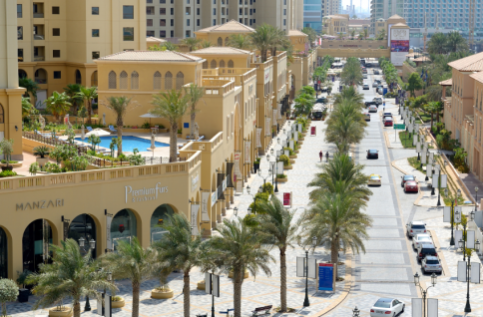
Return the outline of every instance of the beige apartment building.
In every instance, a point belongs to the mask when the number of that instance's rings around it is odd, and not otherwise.
[[[303,0],[188,0],[146,0],[146,36],[165,38],[180,39],[194,36],[195,32],[212,26],[224,24],[230,20],[234,20],[253,28],[266,23],[287,31],[291,29],[303,29]]]
[[[19,76],[33,79],[40,85],[37,94],[37,101],[43,102],[53,91],[62,91],[67,84],[76,83],[88,86],[97,86],[97,77],[96,66],[93,61],[100,57],[126,50],[146,50],[146,18],[145,3],[141,1],[120,0],[116,1],[102,0],[78,0],[74,1],[54,0],[41,0],[33,2],[29,0],[18,0],[16,4],[18,55]]]

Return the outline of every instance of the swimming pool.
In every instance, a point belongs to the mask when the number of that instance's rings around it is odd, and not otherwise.
[[[147,151],[151,146],[151,142],[150,140],[137,137],[133,136],[122,136],[122,146],[123,152],[132,152],[136,147],[139,151],[143,152]],[[103,147],[109,149],[109,147],[113,138],[117,138],[117,136],[100,136],[101,142],[98,146]],[[169,144],[160,142],[155,142],[155,145],[157,148],[162,147],[169,147]],[[86,143],[89,143],[86,137],[83,142],[81,138],[75,138],[75,140]]]

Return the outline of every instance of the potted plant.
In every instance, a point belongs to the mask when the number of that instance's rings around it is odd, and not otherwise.
[[[17,285],[13,280],[7,279],[0,279],[0,302],[2,310],[2,316],[7,316],[7,302],[12,302],[16,300],[19,293],[19,290]]]
[[[166,299],[171,298],[174,296],[174,292],[170,288],[167,282],[167,278],[172,271],[173,271],[172,268],[165,268],[167,267],[160,269],[157,273],[160,282],[160,286],[152,290],[151,294],[151,298],[156,299]]]
[[[290,159],[289,157],[285,155],[281,155],[279,159],[279,160],[283,162],[284,170],[288,170],[294,168],[291,166]]]
[[[19,289],[18,301],[21,303],[26,302],[28,302],[28,298],[30,294],[30,290],[26,288],[25,287],[27,277],[33,272],[29,271],[29,270],[25,270],[21,273],[17,271],[18,276],[17,281],[16,279],[18,285],[23,287]]]
[[[13,138],[12,140],[4,139],[4,140],[0,142],[0,150],[3,154],[6,161],[6,166],[1,166],[2,171],[11,171],[13,170],[13,166],[9,165],[9,163],[11,160],[11,155],[13,152]]]
[[[33,153],[36,157],[37,155],[36,161],[38,164],[38,165],[42,167],[48,160],[47,156],[48,156],[50,152],[50,148],[49,148],[46,146],[38,146],[33,149]]]
[[[260,158],[257,158],[254,162],[254,173],[257,173],[258,169],[259,171],[260,165]]]
[[[278,183],[283,183],[287,182],[288,178],[287,180],[287,175],[283,174],[277,174],[276,179]]]

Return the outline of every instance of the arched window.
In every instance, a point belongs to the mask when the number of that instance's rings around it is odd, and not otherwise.
[[[219,46],[223,46],[223,40],[220,36],[217,41],[217,45]]]
[[[4,122],[4,109],[2,105],[0,103],[0,123],[3,124]]]
[[[112,70],[109,74],[109,89],[117,89],[117,76],[115,72],[113,71]]]
[[[24,70],[20,69],[18,71],[18,77],[21,78],[26,78],[28,77],[26,72]]]
[[[153,90],[161,90],[161,77],[162,77],[160,72],[158,71],[157,70],[153,77]]]
[[[228,63],[228,68],[234,68],[234,62],[231,60],[229,60]]]
[[[172,88],[172,76],[171,72],[167,72],[165,76],[165,90],[171,90]]]
[[[184,74],[182,72],[178,72],[176,76],[176,88],[177,90],[181,89],[184,85]]]
[[[204,69],[208,69],[208,62],[206,59],[204,63],[203,61],[202,68]]]
[[[139,74],[135,71],[133,71],[131,75],[131,88],[132,90],[136,90],[139,89]]]
[[[81,74],[79,70],[76,70],[75,75],[76,84],[80,84],[78,85],[82,84],[82,78]]]
[[[128,87],[127,83],[127,79],[128,75],[127,74],[125,71],[122,71],[120,75],[120,89],[127,89]]]
[[[217,68],[217,64],[216,60],[212,60],[210,64],[210,68],[215,69],[213,68]]]
[[[225,68],[225,64],[224,60],[221,60],[219,63],[219,67],[221,68]]]

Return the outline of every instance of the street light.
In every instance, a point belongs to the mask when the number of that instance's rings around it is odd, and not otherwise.
[[[95,249],[96,245],[96,241],[93,239],[89,240],[88,243],[89,244],[88,247],[89,247],[86,251],[85,246],[85,242],[86,240],[82,237],[80,237],[78,241],[79,242],[79,246],[86,254],[89,252],[90,252]],[[91,308],[89,298],[87,295],[86,298],[85,311],[91,311]]]
[[[356,305],[353,311],[353,317],[359,317],[360,315],[360,311],[357,307]]]
[[[416,273],[414,276],[414,282],[415,286],[419,287],[423,298],[422,297],[423,305],[423,317],[426,317],[426,308],[427,292],[429,289],[430,288],[435,286],[437,282],[437,275],[434,273],[432,273],[431,278],[431,285],[425,289],[420,285],[420,278],[418,273],[416,271]]]
[[[464,312],[471,312],[471,306],[469,300],[469,284],[471,277],[470,279],[470,274],[471,262],[470,264],[471,251],[468,257],[468,261],[466,270],[467,290],[467,299]],[[477,252],[479,252],[480,248],[480,242],[478,239],[475,243],[475,249],[473,249]],[[464,244],[463,243],[462,239],[461,241],[460,239],[460,245]],[[464,249],[463,252],[466,253],[466,249]],[[471,248],[470,251],[472,250]]]
[[[306,286],[305,293],[305,297],[303,305],[305,307],[309,307],[310,305],[309,299],[308,296],[308,254],[310,247],[306,246],[305,245],[304,250],[306,254],[305,268]],[[314,248],[316,247],[317,243],[317,238],[315,235],[312,239],[312,243]]]
[[[278,152],[277,150],[277,154],[275,157],[275,161],[270,161],[270,154],[266,154],[268,155],[266,157],[269,164],[270,167],[271,165],[272,175],[272,184],[275,184],[275,188],[274,191],[277,192],[278,192],[277,170],[277,166],[280,161],[279,162],[279,157]],[[274,155],[274,150],[273,147],[270,151],[271,155]],[[277,139],[278,141],[280,140],[278,139]]]
[[[476,199],[475,197],[475,211],[477,211],[477,204],[478,206],[477,199],[477,194],[479,189],[477,185],[475,188]]]
[[[258,171],[258,176],[262,178],[263,180],[263,184],[265,184],[267,180],[268,179],[269,179],[272,173],[272,169],[270,168],[268,172],[268,175],[265,177],[262,176],[262,171],[260,168]]]

